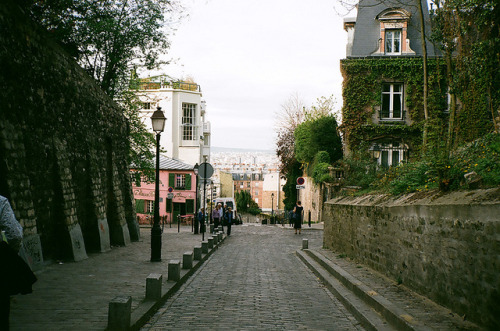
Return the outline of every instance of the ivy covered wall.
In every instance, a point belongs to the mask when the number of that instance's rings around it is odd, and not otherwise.
[[[341,71],[344,79],[343,86],[343,96],[344,104],[342,109],[343,121],[341,128],[344,134],[347,153],[356,150],[367,150],[373,141],[383,138],[401,138],[404,143],[408,144],[411,151],[410,155],[419,155],[421,148],[424,123],[423,100],[423,60],[419,57],[386,57],[382,58],[345,59],[341,61]],[[438,58],[429,59],[428,67],[429,71],[429,88],[428,103],[430,116],[439,127],[444,127],[447,120],[447,98],[446,67],[442,59]],[[403,110],[406,111],[407,122],[403,123],[399,121],[379,123],[375,123],[373,119],[375,114],[381,103],[382,86],[383,82],[400,82],[404,84],[404,103]]]

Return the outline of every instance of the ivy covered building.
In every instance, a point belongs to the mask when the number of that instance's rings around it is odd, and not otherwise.
[[[341,61],[341,70],[343,77],[343,123],[341,127],[345,142],[345,155],[360,153],[365,156],[369,153],[381,166],[391,166],[410,159],[420,151],[424,127],[423,80],[423,61],[424,49],[421,34],[422,29],[421,18],[423,19],[426,38],[426,49],[428,58],[428,111],[435,117],[445,121],[447,110],[447,86],[445,82],[445,66],[434,45],[427,40],[430,35],[430,18],[426,1],[422,0],[422,17],[415,0],[382,1],[378,0],[361,0],[358,5],[357,18],[344,19],[344,29],[348,32],[347,57]]]

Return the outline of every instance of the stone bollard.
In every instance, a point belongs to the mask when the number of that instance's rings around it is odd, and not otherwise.
[[[181,264],[180,260],[170,260],[168,264],[168,280],[176,281],[180,280],[181,270]]]
[[[130,328],[131,316],[131,308],[132,298],[129,296],[118,296],[109,302],[108,313],[108,330],[127,330]]]
[[[214,231],[214,224],[210,224],[210,233],[213,233]]]
[[[207,254],[209,250],[208,243],[208,241],[203,241],[202,244],[202,253],[203,253]]]
[[[188,251],[190,252],[185,252],[183,255],[183,259],[182,268],[185,269],[191,269],[193,266],[193,251]]]
[[[214,241],[214,246],[216,247],[218,244],[219,240],[218,235],[214,233],[212,237],[213,237]]]
[[[219,239],[219,241],[223,241],[221,240],[225,237],[223,237],[223,233],[221,232],[218,233]]]
[[[200,246],[195,246],[194,249],[194,260],[198,261],[202,259],[202,247]]]
[[[302,239],[302,249],[308,249],[308,239]]]
[[[162,285],[162,274],[152,273],[150,274],[149,274],[146,280],[146,299],[158,301],[161,297]]]
[[[214,238],[212,237],[208,237],[208,247],[209,249],[213,249],[214,247]]]

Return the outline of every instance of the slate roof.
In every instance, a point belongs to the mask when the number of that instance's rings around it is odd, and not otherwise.
[[[416,54],[412,56],[423,56],[422,51],[420,33],[420,21],[417,7],[414,0],[360,0],[358,7],[358,12],[355,27],[351,57],[358,57],[381,56],[372,54],[378,49],[378,41],[380,37],[380,24],[376,17],[384,10],[390,8],[401,8],[405,9],[411,13],[411,17],[408,26],[408,37],[410,40],[410,47]],[[430,18],[426,0],[421,0],[423,8],[426,27],[426,34],[430,37]],[[437,55],[431,42],[427,41],[427,50],[428,56],[439,56]]]
[[[163,170],[194,170],[194,166],[192,165],[187,164],[179,160],[171,158],[165,156],[160,154],[160,169]],[[156,160],[153,161],[156,162]]]

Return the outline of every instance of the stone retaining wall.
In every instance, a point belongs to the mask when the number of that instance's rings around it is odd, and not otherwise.
[[[139,233],[135,215],[128,168],[128,124],[121,109],[104,93],[90,76],[50,38],[48,33],[29,20],[16,0],[5,0],[0,7],[0,60],[2,66],[0,73],[0,193],[9,199],[17,217],[24,229],[24,255],[36,270],[43,265],[44,259],[59,260],[80,260],[86,258],[88,252],[102,252],[111,249],[111,245],[125,245],[132,239],[139,240]]]
[[[381,272],[421,294],[451,309],[457,313],[483,326],[499,329],[500,325],[500,189],[490,189],[470,192],[457,192],[444,195],[436,193],[412,194],[394,198],[383,195],[371,195],[359,197],[340,197],[325,202],[323,213],[324,227],[324,246]]]

